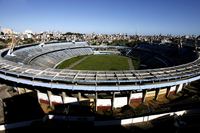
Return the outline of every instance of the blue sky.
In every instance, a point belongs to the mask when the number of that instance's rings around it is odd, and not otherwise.
[[[52,31],[73,32],[90,33],[94,32],[99,33],[106,33],[113,34],[111,33],[146,34],[182,34],[180,35],[189,34],[200,34],[200,0],[0,0],[0,27],[6,27],[11,28],[16,31],[21,32],[27,29],[30,29],[35,32],[46,31]]]

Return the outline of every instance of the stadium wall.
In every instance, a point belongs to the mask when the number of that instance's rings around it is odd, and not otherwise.
[[[81,93],[84,93],[82,92],[81,91],[80,96],[75,97],[67,96],[65,92],[62,92],[62,94],[57,95],[53,94],[51,91],[43,92],[39,92],[41,91],[37,90],[38,99],[39,103],[43,103],[48,104],[51,106],[53,106],[57,104],[80,104],[80,102],[85,100],[92,101],[96,108],[96,110],[109,110],[113,108],[120,108],[126,105],[145,102],[146,99],[152,99],[157,100],[159,97],[165,95],[163,96],[167,97],[170,95],[175,94],[181,91],[184,85],[182,84],[179,85],[166,88],[157,89],[153,89],[140,92],[134,92],[136,93],[131,92],[129,96],[121,96],[123,97],[113,95],[113,97],[112,98],[108,98],[102,99],[104,98],[100,98],[94,99],[96,98],[91,99],[89,98],[85,98],[81,97]],[[21,88],[19,88],[18,89],[21,93]],[[87,106],[90,106],[89,102]]]

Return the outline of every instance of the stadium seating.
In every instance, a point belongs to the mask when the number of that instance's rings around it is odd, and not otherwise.
[[[86,47],[89,45],[85,42],[79,42],[81,43],[76,42],[72,47],[71,43],[62,43],[52,44],[38,45],[21,49],[19,49],[13,52],[13,54],[16,56],[10,56],[8,55],[3,58],[7,58],[5,59],[16,62],[20,62],[24,64],[30,64],[34,66],[39,66],[47,68],[48,67],[53,67],[58,63],[63,60],[69,59],[80,55],[88,55],[93,53],[92,49],[90,47]]]

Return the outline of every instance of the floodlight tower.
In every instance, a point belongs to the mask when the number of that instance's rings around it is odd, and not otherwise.
[[[41,36],[41,43],[38,45],[42,47],[44,46],[46,41],[47,41],[47,36],[45,32],[43,32]]]
[[[183,40],[180,36],[179,41],[178,47],[181,48],[182,48],[183,44]]]
[[[15,47],[17,41],[16,40],[13,30],[12,29],[11,36],[12,40],[10,44],[9,42],[10,46],[9,44],[9,50],[7,54],[7,55],[14,56],[13,51]]]
[[[72,43],[75,44],[76,40],[76,35],[74,35],[73,38]]]
[[[198,38],[197,37],[194,38],[195,40],[194,44],[195,50],[198,50],[197,41]]]

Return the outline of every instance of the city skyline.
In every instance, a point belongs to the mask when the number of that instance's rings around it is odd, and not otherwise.
[[[156,34],[191,35],[196,35],[200,34],[200,19],[198,16],[200,11],[199,7],[200,1],[196,0],[172,0],[164,1],[154,0],[150,1],[144,0],[130,0],[120,1],[108,0],[110,1],[103,0],[99,1],[95,0],[83,0],[85,1],[77,0],[59,0],[55,1],[41,0],[0,0],[1,9],[0,16],[0,27],[10,28],[18,32],[22,32],[26,30],[26,29],[30,29],[35,32],[48,31],[74,32],[87,33],[101,33],[112,34],[116,33],[139,34],[144,34],[149,35]]]

